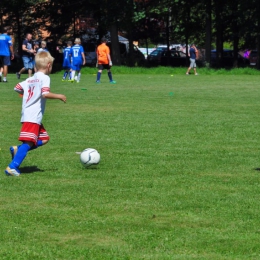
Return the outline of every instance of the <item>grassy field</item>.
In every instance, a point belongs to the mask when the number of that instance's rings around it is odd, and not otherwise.
[[[46,146],[30,152],[21,167],[22,177],[6,177],[3,171],[10,161],[9,146],[17,144],[20,127],[21,98],[12,90],[17,81],[14,75],[9,75],[9,84],[0,83],[0,105],[1,113],[0,136],[0,163],[2,171],[0,178],[0,259],[57,259],[61,260],[110,259],[216,259],[260,259],[260,211],[259,202],[260,194],[259,167],[260,92],[258,72],[242,73],[199,71],[199,76],[185,76],[185,70],[165,70],[161,73],[151,73],[148,69],[134,74],[130,69],[123,74],[119,68],[114,68],[115,85],[110,85],[106,74],[102,75],[102,84],[95,85],[95,69],[86,70],[80,84],[61,82],[62,73],[51,75],[52,92],[66,94],[67,104],[54,100],[48,100],[43,122],[51,138]],[[85,169],[81,166],[77,152],[89,147],[95,148],[101,153],[101,162],[95,169]]]

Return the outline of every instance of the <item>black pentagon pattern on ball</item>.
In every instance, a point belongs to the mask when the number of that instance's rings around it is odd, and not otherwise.
[[[93,165],[95,165],[99,164],[100,159],[100,155],[98,151],[96,149],[92,148],[88,148],[84,150],[83,150],[80,156],[81,163],[83,164],[85,168],[87,168]]]

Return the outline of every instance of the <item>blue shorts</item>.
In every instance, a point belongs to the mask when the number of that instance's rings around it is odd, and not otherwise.
[[[23,56],[22,57],[23,63],[25,68],[28,69],[33,69],[34,65],[34,61],[33,57]]]
[[[7,66],[11,65],[10,56],[0,56],[0,64],[3,66]]]
[[[83,65],[83,60],[81,59],[72,59],[72,65],[71,66],[72,70],[76,71],[80,71]]]
[[[69,60],[64,60],[63,63],[63,68],[66,69],[71,69],[71,64]]]
[[[72,70],[76,71],[80,71],[81,70],[82,64],[75,64],[74,66],[74,64],[71,66]]]

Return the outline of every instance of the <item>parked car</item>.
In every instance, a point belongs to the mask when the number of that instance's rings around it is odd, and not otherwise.
[[[257,50],[251,50],[250,54],[249,55],[249,62],[250,66],[256,66],[257,64]]]
[[[161,45],[163,46],[158,46],[157,45],[156,50],[165,51],[167,50],[167,46],[165,45]],[[171,49],[171,48],[170,47],[170,49]]]
[[[95,65],[97,61],[96,48],[96,44],[91,42],[86,42],[88,43],[83,43],[83,46],[86,59],[86,65],[93,66]]]
[[[181,44],[170,44],[169,47],[170,50],[180,50],[182,46]],[[165,44],[163,45],[158,45],[156,48],[156,49],[167,50],[167,45]]]
[[[222,61],[221,59],[220,64],[218,64],[217,59],[217,54],[216,50],[212,50],[211,53],[211,66],[214,67],[233,67],[234,59],[234,52],[233,50],[225,49],[223,51]],[[240,53],[237,53],[238,65],[239,67],[243,67],[248,66],[248,59],[244,58]]]
[[[124,65],[128,65],[130,61],[130,55],[128,45],[121,42],[119,42],[120,53],[121,59],[121,64]],[[133,45],[133,50],[132,54],[131,59],[134,63],[135,64],[140,65],[140,66],[145,64],[145,58],[144,54],[140,51],[136,45]],[[108,41],[107,45],[110,49],[112,58],[113,61],[113,54],[110,41],[109,43]]]
[[[161,61],[160,65],[165,66],[169,65],[175,67],[186,66],[187,64],[187,58],[185,53],[181,51],[175,50],[172,50],[168,51],[164,51],[161,56]]]
[[[160,65],[161,61],[161,57],[163,53],[168,49],[166,47],[164,50],[160,48],[161,49],[157,49],[153,51],[147,56],[147,60],[150,65]]]
[[[159,50],[157,49],[151,53],[148,57],[148,63],[151,65],[158,65],[167,66],[167,65],[175,67],[182,66],[187,66],[187,58],[185,53],[181,51],[172,49],[172,50],[169,51],[165,50]]]

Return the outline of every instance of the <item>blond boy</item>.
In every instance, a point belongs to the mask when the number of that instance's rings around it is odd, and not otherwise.
[[[78,84],[80,82],[81,72],[81,68],[84,64],[85,66],[86,61],[83,47],[81,46],[81,42],[80,38],[76,38],[74,42],[75,44],[71,49],[72,65],[71,82],[75,82],[73,81],[76,80]],[[77,75],[75,77],[75,75],[77,71]]]
[[[18,140],[22,142],[22,144],[17,146],[10,146],[10,152],[12,156],[12,160],[5,171],[6,175],[13,176],[19,176],[20,172],[19,167],[29,151],[46,144],[49,140],[49,135],[42,124],[42,120],[45,108],[46,99],[58,99],[66,103],[66,96],[60,94],[50,93],[50,77],[48,76],[51,72],[54,58],[50,54],[49,52],[40,52],[35,57],[35,67],[37,72],[31,77],[20,83],[18,83],[14,89],[17,93],[23,94],[21,122],[22,126]]]

